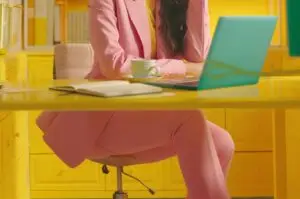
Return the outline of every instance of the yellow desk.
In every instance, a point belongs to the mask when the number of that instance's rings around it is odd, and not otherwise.
[[[296,164],[300,162],[300,147],[296,147],[300,140],[300,134],[292,134],[286,135],[285,127],[285,109],[292,108],[300,108],[300,78],[296,77],[273,77],[271,78],[263,78],[258,85],[225,89],[198,92],[192,91],[166,90],[166,94],[160,95],[155,95],[115,98],[108,99],[70,94],[66,95],[61,93],[47,90],[48,86],[55,84],[60,84],[63,82],[43,82],[38,85],[32,86],[33,90],[25,92],[9,93],[2,93],[0,96],[0,109],[5,110],[38,110],[42,109],[61,110],[124,110],[128,109],[133,110],[174,109],[178,110],[183,109],[216,108],[264,108],[275,109],[274,114],[274,152],[274,177],[275,195],[276,199],[298,199],[300,195],[298,191],[300,187],[299,183],[295,183],[295,179],[300,179],[300,173]],[[24,181],[17,184],[15,190],[24,189],[29,189],[29,185],[27,181],[28,156],[17,170],[23,170]],[[29,195],[16,196],[16,199],[29,199]],[[24,151],[28,150],[28,142],[22,145]],[[287,143],[289,144],[287,149]]]
[[[37,85],[22,85],[23,89],[32,89],[27,92],[19,92],[0,95],[0,109],[11,110],[38,110],[42,109],[57,110],[133,110],[174,109],[178,110],[183,109],[216,108],[300,108],[300,77],[269,77],[267,78],[262,78],[258,85],[213,90],[199,91],[201,92],[166,89],[164,94],[149,95],[128,97],[110,98],[101,98],[71,94],[65,94],[47,90],[47,88],[54,85],[65,85],[71,81],[61,81],[41,82]],[[77,83],[87,81],[79,81],[73,80]]]

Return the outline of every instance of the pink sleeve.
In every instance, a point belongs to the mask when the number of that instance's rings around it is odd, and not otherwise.
[[[204,61],[207,55],[210,45],[211,40],[210,35],[209,23],[209,19],[208,0],[189,0],[189,6],[187,16],[187,26],[188,30],[185,39],[185,52],[184,57],[187,61],[192,62],[200,62]]]
[[[90,41],[95,55],[98,59],[100,69],[103,75],[104,75],[108,78],[113,79],[119,78],[128,74],[130,74],[130,64],[132,59],[139,58],[134,56],[127,54],[126,53],[119,43],[119,32],[117,26],[117,18],[115,14],[115,6],[113,0],[90,0],[89,19],[90,37]],[[178,60],[158,60],[158,66],[161,74],[185,74],[185,65],[182,61]]]
[[[119,34],[117,26],[117,19],[115,13],[115,8],[113,0],[90,0],[89,11],[89,18],[90,40],[95,55],[98,59],[100,69],[103,75],[104,75],[108,78],[118,78],[129,73],[130,71],[130,60],[137,57],[132,56],[125,53],[123,48],[119,45]]]

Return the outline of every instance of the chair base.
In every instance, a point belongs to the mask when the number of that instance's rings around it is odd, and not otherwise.
[[[128,194],[125,192],[115,192],[113,196],[113,199],[128,199]]]

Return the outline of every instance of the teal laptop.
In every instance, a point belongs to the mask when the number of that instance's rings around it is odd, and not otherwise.
[[[233,16],[231,17],[220,17],[216,29],[207,58],[204,64],[204,69],[200,80],[181,80],[168,82],[163,80],[152,83],[152,84],[164,87],[173,88],[195,90],[202,90],[249,85],[258,83],[259,79],[271,41],[277,22],[277,17],[273,16],[245,16],[239,17]]]

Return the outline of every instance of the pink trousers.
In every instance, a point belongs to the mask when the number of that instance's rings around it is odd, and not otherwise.
[[[101,135],[97,143],[97,147],[99,154],[107,153],[107,156],[111,155],[134,154],[135,160],[137,164],[159,161],[173,156],[177,156],[179,161],[180,167],[187,186],[189,199],[230,199],[226,187],[226,178],[234,151],[234,145],[231,137],[226,131],[214,124],[206,120],[201,111],[163,111],[157,112],[116,112],[110,120],[105,130]]]
[[[206,120],[202,112],[196,110],[194,111],[120,111],[116,112],[106,111],[60,112],[44,112],[39,118],[37,122],[39,126],[45,133],[45,140],[50,147],[62,158],[76,157],[81,152],[86,151],[93,151],[85,158],[98,159],[116,155],[125,155],[130,154],[134,156],[136,164],[148,163],[162,160],[176,155],[187,187],[189,199],[229,199],[229,195],[226,187],[226,178],[234,151],[234,145],[231,137],[225,130]]]

